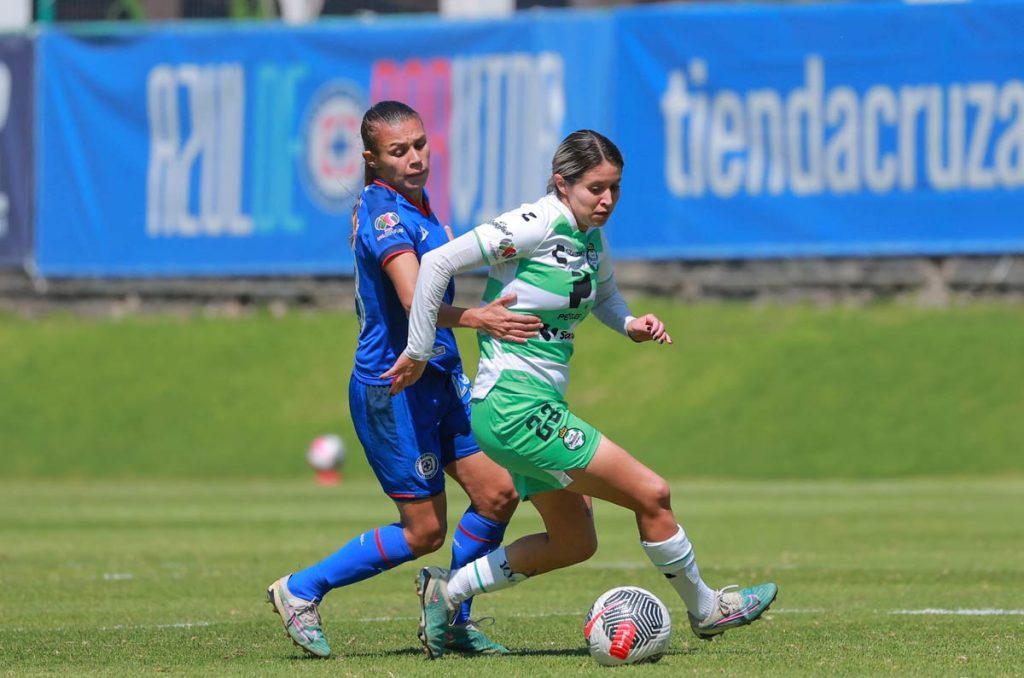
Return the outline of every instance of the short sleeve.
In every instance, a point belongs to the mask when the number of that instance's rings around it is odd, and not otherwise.
[[[371,250],[382,267],[391,259],[401,253],[409,251],[415,252],[414,234],[410,231],[419,229],[416,225],[403,223],[397,211],[383,211],[369,217],[371,221],[367,226],[368,242]]]
[[[548,214],[536,205],[525,205],[517,209],[507,212],[489,222],[477,226],[472,232],[476,238],[484,259],[489,265],[493,265],[531,256],[546,236],[548,228]]]

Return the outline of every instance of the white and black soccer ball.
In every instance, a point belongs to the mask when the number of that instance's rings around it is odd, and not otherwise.
[[[587,614],[584,626],[584,637],[588,645],[591,656],[601,665],[612,666],[642,662],[654,662],[659,660],[668,647],[671,635],[671,620],[667,608],[655,595],[644,589],[632,586],[624,586],[611,589],[599,596]]]
[[[306,461],[315,471],[329,471],[336,470],[343,464],[345,453],[344,444],[340,437],[332,434],[318,436],[310,444],[306,454]]]

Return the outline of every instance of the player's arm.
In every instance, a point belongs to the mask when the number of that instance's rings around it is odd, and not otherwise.
[[[631,314],[627,303],[621,295],[617,287],[612,269],[611,259],[606,255],[599,268],[607,277],[598,282],[595,301],[592,312],[603,324],[616,331],[629,337],[635,342],[656,341],[660,343],[673,343],[671,337],[665,330],[664,323],[651,313],[638,318]],[[607,254],[607,244],[604,250]]]
[[[479,308],[468,309],[442,303],[437,314],[437,327],[474,329],[485,333],[497,339],[517,343],[524,343],[529,338],[537,335],[543,323],[535,316],[515,313],[506,308],[516,302],[516,295],[507,295]],[[385,263],[384,270],[393,284],[400,302],[408,314],[412,306],[420,265],[413,251],[405,251],[394,256]]]
[[[395,395],[419,380],[432,354],[438,318],[442,306],[443,296],[452,277],[458,272],[471,270],[485,264],[480,248],[473,234],[466,234],[424,255],[420,263],[412,301],[409,307],[409,329],[407,346],[390,369],[381,375],[381,379],[391,379],[390,394]]]
[[[471,231],[424,255],[421,261],[409,314],[409,332],[407,346],[396,362],[381,378],[392,379],[391,395],[396,394],[419,379],[430,357],[436,334],[436,327],[445,291],[452,277],[458,273],[475,269],[485,264],[492,265],[530,255],[544,238],[547,227],[532,213],[534,224],[529,224],[530,219],[523,218],[523,227],[512,230],[500,219],[478,226]]]

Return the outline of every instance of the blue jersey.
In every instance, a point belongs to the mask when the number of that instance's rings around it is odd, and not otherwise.
[[[378,385],[388,383],[378,377],[392,366],[406,346],[408,330],[408,318],[391,281],[383,269],[386,263],[403,252],[413,252],[419,260],[427,252],[448,243],[446,231],[429,208],[429,199],[424,189],[424,211],[389,185],[376,181],[362,190],[354,246],[356,273],[356,304],[360,327],[353,377],[364,383]],[[438,328],[434,347],[434,356],[427,364],[442,372],[449,373],[462,370],[454,334],[450,328]],[[454,295],[454,284],[450,282],[444,296],[444,302],[451,305]]]

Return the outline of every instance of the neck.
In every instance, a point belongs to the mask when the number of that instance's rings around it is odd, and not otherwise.
[[[408,193],[401,189],[377,177],[374,182],[387,187],[397,192],[416,205],[423,213],[427,213],[427,207],[424,198],[424,192],[422,188],[413,191]]]
[[[581,221],[572,208],[565,196],[559,193],[557,196],[559,201],[568,209],[573,216],[576,226],[579,231],[584,233],[588,230],[589,226]]]

